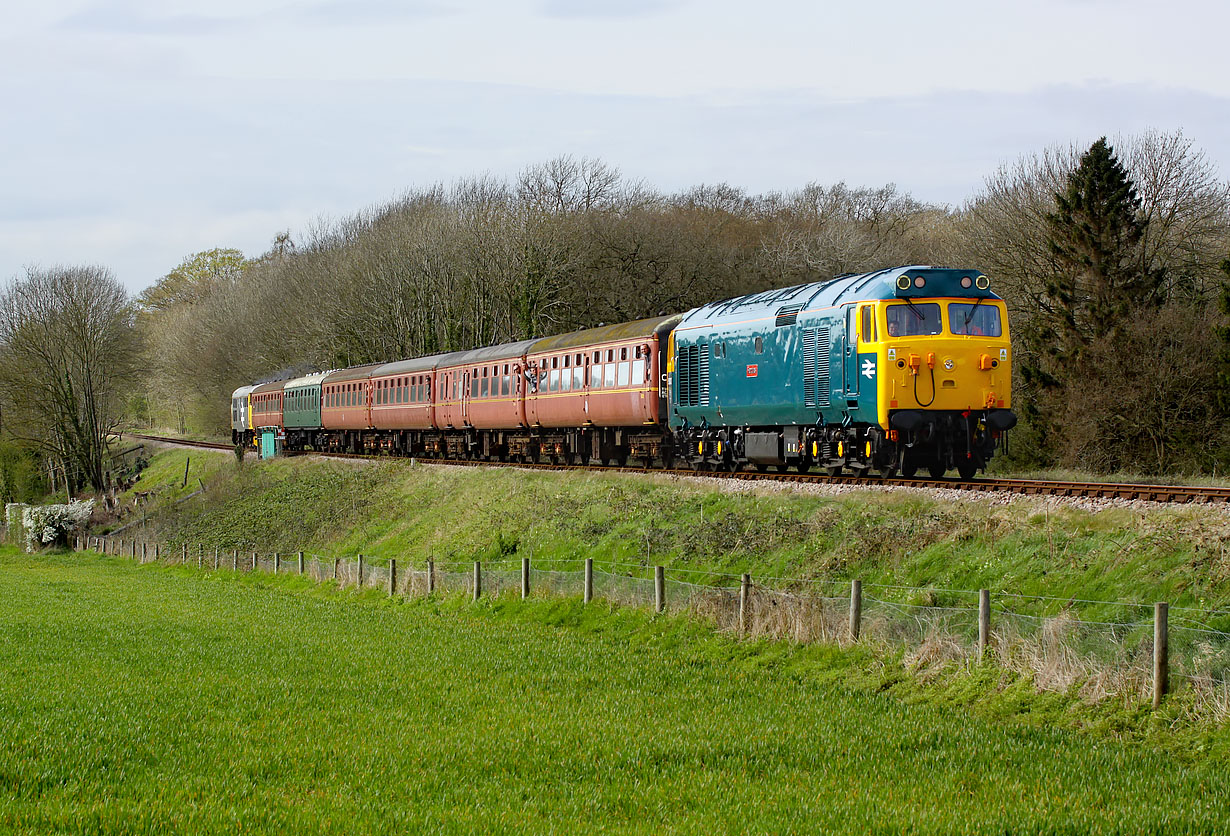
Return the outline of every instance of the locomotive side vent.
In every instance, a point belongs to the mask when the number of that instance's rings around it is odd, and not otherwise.
[[[776,326],[781,327],[796,324],[799,312],[803,309],[803,304],[792,304],[784,306],[777,311],[776,316]]]
[[[805,329],[803,333],[803,356],[804,402],[807,407],[828,407],[830,403],[830,335],[828,327],[812,329]]]
[[[709,346],[703,343],[679,348],[677,362],[679,386],[678,400],[681,406],[695,407],[708,405],[709,395]]]
[[[709,371],[709,353],[706,346],[702,344],[700,348],[698,382],[698,406],[706,407],[710,405],[709,393],[710,384]]]

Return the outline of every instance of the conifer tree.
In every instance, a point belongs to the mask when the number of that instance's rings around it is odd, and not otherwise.
[[[1056,194],[1056,210],[1046,216],[1049,247],[1059,268],[1046,286],[1050,310],[1042,317],[1054,334],[1053,349],[1065,367],[1078,358],[1081,346],[1112,333],[1127,315],[1159,302],[1162,274],[1144,268],[1139,246],[1145,228],[1140,199],[1128,174],[1104,136],[1092,145],[1069,176],[1065,190]]]
[[[1222,416],[1230,417],[1230,325],[1224,325],[1219,329],[1221,340],[1221,370],[1219,376],[1218,400]],[[1220,304],[1222,312],[1226,317],[1230,317],[1230,257],[1222,261],[1220,267],[1226,278],[1222,286]]]

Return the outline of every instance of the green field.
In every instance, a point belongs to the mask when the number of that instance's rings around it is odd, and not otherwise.
[[[990,721],[969,712],[848,687],[832,673],[853,655],[830,649],[738,643],[688,621],[559,600],[469,603],[459,599],[392,600],[331,591],[292,577],[213,575],[85,555],[29,558],[5,552],[0,561],[0,829],[15,833],[502,832],[634,832],[1201,833],[1230,831],[1230,776],[1224,758],[1196,752],[1173,753],[1095,735]]]

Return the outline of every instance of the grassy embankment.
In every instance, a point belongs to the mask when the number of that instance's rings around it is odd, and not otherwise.
[[[1172,752],[1053,729],[998,723],[941,705],[896,699],[865,685],[864,653],[733,641],[689,621],[560,600],[464,602],[463,598],[391,600],[372,592],[357,597],[288,576],[209,574],[84,555],[32,558],[0,553],[0,630],[15,639],[0,646],[0,827],[14,833],[83,832],[615,832],[1224,833],[1230,788],[1224,752],[1177,746]]]
[[[854,492],[831,496],[747,488],[734,492],[697,480],[615,473],[560,473],[294,458],[234,467],[233,458],[209,456],[208,493],[178,505],[185,452],[160,452],[138,487],[144,490],[169,480],[174,486],[151,510],[150,538],[228,548],[315,552],[343,556],[361,553],[376,563],[391,557],[421,565],[427,558],[462,561],[531,555],[534,559],[658,564],[724,573],[751,572],[755,578],[822,578],[929,588],[911,598],[914,603],[952,603],[945,589],[989,589],[1022,594],[1113,601],[1167,601],[1178,605],[1230,610],[1230,514],[1193,505],[1091,512],[1043,501],[1017,500],[1002,504],[981,497],[951,503],[918,493]],[[1087,617],[1112,617],[1120,612],[1093,607],[1081,609]]]
[[[252,550],[306,551],[343,557],[361,553],[373,564],[397,556],[402,565],[531,555],[540,566],[572,567],[585,557],[625,564],[654,563],[709,572],[708,580],[732,582],[717,573],[748,571],[771,586],[789,586],[776,578],[862,579],[868,584],[897,585],[913,589],[874,588],[873,595],[912,604],[974,606],[973,596],[945,591],[987,587],[1016,612],[1051,615],[1067,609],[1069,599],[1150,602],[1158,599],[1211,611],[1230,609],[1230,516],[1196,506],[1092,512],[1030,500],[998,505],[984,499],[951,503],[915,493],[858,492],[826,497],[799,493],[730,493],[705,482],[628,474],[563,474],[366,462],[289,459],[234,468],[232,460],[218,454],[210,490],[205,495],[151,512],[150,539]],[[860,663],[862,681],[904,697],[975,707],[983,713],[1034,723],[1084,727],[1174,744],[1173,724],[1188,728],[1201,748],[1223,746],[1204,705],[1194,723],[1191,691],[1172,697],[1165,711],[1154,715],[1136,698],[1119,698],[1088,705],[1092,692],[1064,684],[1082,682],[1081,673],[1047,685],[1061,693],[1036,694],[1034,672],[1044,670],[1014,663],[1013,672],[928,658],[924,668],[900,651]],[[1082,619],[1141,623],[1151,617],[1151,608],[1077,603],[1071,608]],[[146,490],[162,475],[182,480],[183,452],[162,453],[143,481]],[[1175,611],[1174,619],[1193,618],[1225,630],[1230,617]],[[1000,597],[998,592],[1051,596],[1054,600],[1030,601]],[[1134,632],[1128,652],[1147,639],[1151,628],[1146,624]]]

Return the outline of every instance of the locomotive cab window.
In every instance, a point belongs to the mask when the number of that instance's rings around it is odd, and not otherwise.
[[[876,338],[874,318],[873,315],[874,308],[869,305],[863,305],[860,310],[860,332],[862,342],[874,342]]]
[[[888,337],[930,336],[942,333],[940,306],[936,303],[910,303],[890,305],[886,310],[887,331]]]
[[[995,337],[1002,337],[1002,326],[998,306],[982,304],[949,303],[948,308],[949,327],[952,334],[957,335]]]

